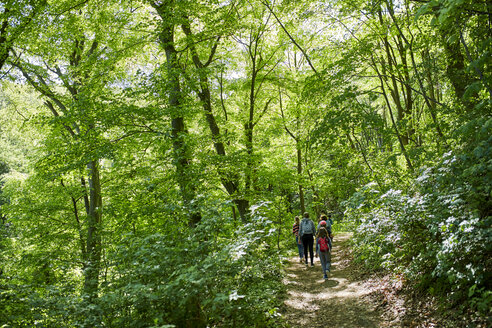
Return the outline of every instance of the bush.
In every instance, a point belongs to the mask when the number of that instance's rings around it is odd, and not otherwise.
[[[410,191],[390,190],[382,195],[373,185],[368,185],[353,196],[348,203],[346,214],[353,222],[357,222],[357,227],[354,235],[357,259],[364,262],[374,269],[389,269],[405,273],[408,278],[434,294],[450,297],[453,305],[465,302],[468,307],[487,315],[491,307],[492,237],[490,207],[490,197],[492,183],[491,170],[483,166],[491,166],[490,148],[485,147],[486,142],[490,146],[490,139],[477,145],[472,152],[447,153],[438,165],[423,170]]]
[[[271,222],[260,216],[256,216],[251,223],[241,227],[229,236],[216,228],[214,219],[204,220],[195,234],[175,236],[171,239],[161,234],[156,234],[141,238],[129,234],[111,256],[113,278],[107,282],[100,302],[107,327],[162,327],[166,325],[181,327],[262,327],[275,326],[277,321],[276,312],[277,296],[282,291],[280,254],[267,240],[275,233]],[[200,231],[216,231],[209,233],[200,233]]]

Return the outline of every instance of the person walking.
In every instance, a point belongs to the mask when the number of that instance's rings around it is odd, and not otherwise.
[[[327,229],[322,225],[319,229],[316,236],[317,240],[317,249],[319,246],[319,256],[321,264],[322,271],[324,276],[324,279],[328,279],[327,272],[330,272],[331,262],[331,251],[332,245],[331,240],[329,237]]]
[[[325,215],[320,216],[320,220],[317,227],[317,231],[319,231],[320,227],[325,227],[328,233],[329,238],[333,241],[332,226],[333,221]]]
[[[321,226],[323,221],[326,216],[323,211],[321,215],[318,219],[317,227],[316,230],[316,234],[317,234]],[[316,238],[315,245],[315,256],[318,257],[319,249],[318,238]],[[326,222],[323,223],[326,225]]]
[[[325,211],[321,211],[319,221],[318,219],[318,223],[324,220],[327,224],[327,228],[329,226],[331,230],[331,227],[333,224],[332,214],[331,213],[327,214],[326,213]],[[319,224],[318,225],[319,227]]]
[[[296,216],[295,219],[295,223],[293,224],[293,228],[292,230],[293,234],[295,237],[296,243],[298,250],[299,257],[301,264],[303,261],[304,256],[303,253],[303,245],[301,239],[299,235],[299,230],[300,220],[299,216]]]
[[[300,222],[299,235],[301,238],[303,246],[305,263],[307,266],[308,262],[308,250],[310,256],[311,266],[314,266],[313,241],[314,235],[316,231],[315,225],[311,219],[309,219],[309,213],[305,211],[302,221]]]
[[[327,217],[325,215],[325,219],[327,223],[327,230],[329,234],[329,236],[333,244],[333,235],[332,230],[333,222],[332,215],[330,214],[328,214]],[[329,225],[329,230],[328,228]]]
[[[327,214],[327,222],[330,226],[330,228],[333,224],[332,214]],[[325,216],[326,218],[326,215]]]

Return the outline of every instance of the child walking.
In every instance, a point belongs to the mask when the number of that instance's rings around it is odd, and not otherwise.
[[[321,226],[318,231],[317,236],[316,234],[317,240],[317,248],[319,248],[319,256],[324,277],[324,279],[328,279],[327,272],[330,272],[331,262],[331,250],[332,246],[330,238],[328,232],[325,227]]]

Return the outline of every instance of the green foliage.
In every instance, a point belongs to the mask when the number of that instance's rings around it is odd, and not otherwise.
[[[171,238],[161,234],[150,235],[144,238],[130,234],[125,237],[109,258],[112,264],[109,268],[113,278],[104,283],[104,295],[100,300],[105,319],[105,325],[109,327],[119,327],[123,324],[133,327],[159,327],[165,324],[199,327],[214,326],[270,327],[276,324],[276,298],[282,290],[279,252],[267,240],[275,235],[276,230],[271,228],[271,222],[260,216],[255,216],[250,224],[242,227],[226,224],[218,217],[204,218],[193,234],[175,234]]]
[[[454,305],[464,302],[487,316],[490,308],[490,262],[492,234],[490,228],[492,222],[490,197],[491,187],[491,171],[482,169],[483,165],[490,162],[490,129],[481,142],[467,151],[447,153],[437,166],[425,169],[415,181],[415,186],[405,193],[399,190],[391,190],[382,195],[379,191],[369,186],[352,196],[347,214],[351,219],[360,223],[357,228],[355,238],[358,259],[375,268],[384,268],[403,272],[412,280],[432,293],[449,297]]]
[[[44,271],[26,272],[21,276],[12,276],[14,272],[12,265],[0,280],[0,296],[2,307],[2,322],[17,327],[21,322],[31,326],[46,325],[53,327],[119,327],[123,325],[131,327],[231,326],[254,327],[277,327],[281,321],[278,311],[279,297],[283,291],[281,268],[281,254],[277,248],[278,224],[259,214],[272,210],[265,204],[258,207],[250,223],[244,226],[228,218],[217,216],[205,217],[194,231],[173,230],[166,233],[128,233],[113,244],[106,260],[106,271],[101,287],[101,296],[94,304],[73,293],[79,283],[69,280],[75,275],[68,268],[44,267],[42,263],[53,262],[53,254],[49,257],[42,257],[41,251],[32,251],[23,255],[30,264],[19,263],[20,267]],[[63,275],[48,277],[63,269]]]
[[[434,0],[426,2],[308,1],[128,1],[30,1],[30,6],[14,0],[0,6],[0,176],[0,322],[8,326],[91,327],[271,327],[283,324],[277,313],[282,293],[282,256],[294,250],[291,231],[292,218],[300,212],[302,199],[309,213],[330,212],[335,220],[334,230],[354,229],[357,259],[376,269],[399,271],[422,288],[489,316],[490,301],[492,180],[490,98],[491,94],[489,9],[484,2],[465,0]],[[88,164],[99,164],[100,170],[92,176]],[[169,60],[169,48],[175,48],[176,63]]]

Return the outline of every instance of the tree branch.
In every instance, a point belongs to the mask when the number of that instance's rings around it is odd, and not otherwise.
[[[275,18],[281,27],[284,32],[286,33],[289,38],[294,44],[303,54],[312,70],[314,71],[317,76],[318,74],[317,70],[314,67],[307,54],[304,50],[295,40],[292,36],[287,30],[268,3],[269,2],[263,1],[261,2],[268,8],[271,13]]]
[[[474,67],[475,71],[479,77],[480,80],[484,85],[489,93],[490,98],[492,99],[492,90],[485,79],[484,79],[482,71],[475,65]],[[460,40],[463,45],[465,52],[470,63],[472,63],[473,60],[463,36],[462,29],[460,29]]]
[[[284,126],[284,128],[289,135],[297,142],[297,138],[290,130],[287,126],[285,120],[285,118],[283,110],[282,95],[280,88],[280,85],[279,88],[279,99],[281,114],[283,120]]]
[[[260,114],[257,119],[253,124],[253,127],[257,127],[256,126],[261,119],[264,115],[268,109],[268,107],[270,103],[273,99],[274,98],[269,98],[267,102],[266,102],[263,110]]]
[[[85,0],[72,6],[67,9],[62,11],[63,12],[55,13],[55,17],[57,18],[65,13],[70,11],[71,10],[81,6],[89,2],[89,0]]]
[[[59,114],[54,107],[52,103],[48,100],[47,99],[44,103],[46,107],[48,107],[51,111],[55,117],[59,117],[60,116]],[[70,134],[73,138],[76,134],[75,133],[68,125],[64,124],[63,125],[65,128]]]
[[[15,62],[12,62],[12,65],[18,68],[22,73],[32,87],[33,87],[39,92],[43,95],[51,99],[61,110],[65,112],[67,110],[64,104],[56,98],[54,94],[49,88],[47,84],[42,77],[38,74],[34,72],[34,73],[38,78],[41,83],[44,87],[44,88],[40,86],[40,83],[35,82],[32,78],[24,69],[21,65]]]

